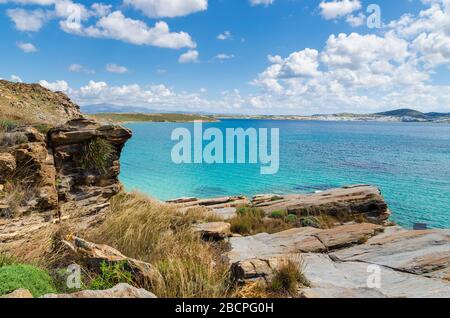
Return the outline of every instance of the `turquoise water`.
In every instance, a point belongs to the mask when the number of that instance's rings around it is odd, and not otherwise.
[[[193,128],[193,123],[133,123],[126,125],[133,130],[133,138],[127,143],[122,156],[122,169],[120,177],[128,190],[137,189],[159,199],[168,199],[185,196],[208,197],[243,194],[249,196],[261,193],[306,193],[351,184],[367,183],[379,186],[393,213],[392,219],[402,226],[411,227],[414,222],[426,222],[431,227],[450,228],[450,125],[442,124],[356,122],[326,122],[247,120],[224,120],[218,123],[205,123],[203,127],[232,128],[280,128],[280,169],[277,175],[260,175],[260,165],[240,164],[195,165],[191,164],[175,165],[171,159],[171,149],[175,143],[170,138],[173,129],[179,127]]]

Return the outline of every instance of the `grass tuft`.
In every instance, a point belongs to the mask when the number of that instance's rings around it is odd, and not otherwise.
[[[34,297],[38,297],[50,293],[57,293],[51,278],[44,270],[30,265],[17,264],[0,267],[0,295],[4,295],[21,288],[29,290]]]
[[[292,260],[286,260],[275,272],[274,276],[269,284],[268,289],[271,292],[282,295],[296,295],[298,291],[299,287],[309,287],[310,284],[303,274],[302,269],[303,266],[301,262],[299,263]]]
[[[294,223],[287,221],[285,217],[279,218],[267,218],[263,210],[256,208],[245,206],[241,206],[237,212],[237,216],[233,218],[229,221],[231,225],[231,232],[243,235],[252,235],[265,232],[270,234],[283,231],[294,227]]]
[[[106,140],[98,137],[91,140],[85,144],[80,160],[80,164],[83,169],[96,169],[103,172],[106,172],[115,152],[114,146]]]

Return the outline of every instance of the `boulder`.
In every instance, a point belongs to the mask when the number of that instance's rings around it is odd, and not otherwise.
[[[16,299],[23,298],[33,298],[33,296],[29,290],[25,289],[18,289],[6,295],[0,297],[1,298],[12,298]]]
[[[203,223],[195,224],[193,227],[194,231],[200,233],[202,237],[209,239],[222,239],[231,236],[231,232],[230,230],[231,226],[229,223],[221,222],[211,222],[209,223]]]
[[[362,214],[370,221],[376,223],[383,223],[390,217],[390,212],[378,188],[366,185],[355,185],[311,194],[298,194],[278,196],[272,195],[257,196],[254,200],[253,205],[262,209],[268,214],[277,211],[286,211],[290,214],[295,214],[299,216],[315,216],[325,214],[333,216],[346,215],[355,215]]]
[[[41,297],[42,298],[90,298],[94,299],[105,298],[157,298],[154,294],[144,289],[140,288],[140,289],[124,283],[122,283],[117,285],[110,289],[104,290],[85,290],[69,294],[48,294]]]

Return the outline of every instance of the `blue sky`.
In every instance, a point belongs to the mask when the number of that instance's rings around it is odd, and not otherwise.
[[[447,0],[404,0],[390,1],[328,0],[320,1],[290,0],[154,0],[79,1],[70,0],[0,0],[0,26],[2,33],[0,67],[0,78],[38,83],[51,89],[64,91],[79,104],[111,103],[160,109],[240,113],[295,114],[329,113],[349,111],[364,113],[402,107],[409,107],[427,111],[450,111],[450,80],[448,68],[450,64],[450,18]],[[369,14],[366,10],[369,4],[377,4],[381,10],[382,28],[368,28],[367,21]],[[67,24],[74,21],[76,28]],[[70,20],[75,15],[81,19]]]

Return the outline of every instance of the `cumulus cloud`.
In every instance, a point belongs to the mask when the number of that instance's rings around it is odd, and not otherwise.
[[[66,93],[70,91],[69,86],[67,82],[63,80],[58,80],[54,82],[49,82],[45,80],[42,80],[38,83],[42,86],[48,89],[56,92],[57,91],[65,92]]]
[[[193,13],[207,10],[208,4],[208,0],[124,0],[124,4],[131,6],[139,10],[148,16],[153,18],[166,17],[173,17],[184,16]]]
[[[18,42],[17,45],[23,52],[28,53],[32,53],[37,52],[37,48],[31,43],[28,43]]]
[[[21,78],[18,76],[13,74],[12,76],[11,74],[10,80],[14,82],[18,82],[21,83],[23,82]]]
[[[335,0],[331,1],[322,1],[319,5],[320,11],[321,9],[321,14],[324,18],[329,20],[334,19],[345,16],[353,12],[361,9],[361,4],[360,0]]]
[[[182,32],[171,32],[167,23],[162,21],[158,22],[152,27],[148,26],[145,22],[125,17],[121,11],[115,11],[108,15],[99,19],[96,24],[78,29],[69,28],[63,21],[60,26],[68,32],[80,35],[97,38],[106,38],[119,40],[133,44],[140,45],[150,45],[164,48],[179,49],[185,47],[193,48],[197,46],[188,33]]]
[[[16,30],[23,31],[27,31],[36,32],[40,30],[45,23],[49,18],[49,14],[43,10],[39,9],[33,10],[28,10],[20,8],[10,9],[6,11],[8,17],[14,22]]]
[[[180,56],[178,61],[183,64],[188,63],[197,63],[198,61],[199,56],[199,52],[195,50],[189,50],[189,51],[185,53]]]
[[[128,71],[128,69],[124,66],[119,65],[115,64],[107,64],[106,69],[108,72],[113,73],[121,74],[129,72]]]

